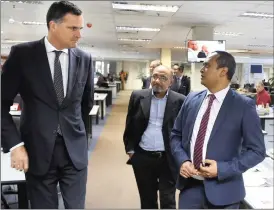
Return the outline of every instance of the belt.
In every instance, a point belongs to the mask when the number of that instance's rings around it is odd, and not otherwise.
[[[140,147],[139,146],[137,151],[139,151],[139,152],[147,155],[152,157],[161,158],[164,156],[165,156],[165,151],[149,151],[145,150]]]

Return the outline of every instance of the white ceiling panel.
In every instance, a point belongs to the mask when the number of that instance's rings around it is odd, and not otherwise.
[[[212,2],[206,1],[185,1],[181,7],[175,15],[175,16],[179,16],[181,12],[182,13],[186,13],[203,14],[216,14],[216,15],[220,14],[229,15],[233,15],[238,13],[238,11],[243,11],[255,9],[259,5],[263,3],[264,2],[258,3],[253,3],[247,4],[242,2],[230,1],[216,1]]]
[[[246,11],[273,13],[273,1],[127,1],[127,3],[180,6],[177,13],[148,11],[143,12],[129,11],[117,11],[112,8],[112,1],[72,1],[83,10],[84,20],[93,24],[91,28],[83,27],[81,44],[95,46],[90,49],[93,54],[110,56],[114,56],[116,50],[119,56],[132,57],[120,52],[125,49],[140,51],[138,58],[152,57],[159,56],[159,48],[171,48],[177,46],[183,46],[186,39],[191,38],[192,34],[190,28],[193,26],[215,26],[215,31],[226,32],[243,33],[242,36],[233,37],[220,35],[215,35],[214,38],[227,40],[227,49],[251,49],[263,53],[264,51],[259,47],[248,47],[247,44],[258,45],[273,45],[273,19],[259,19],[255,18],[239,17],[239,15]],[[8,3],[1,3],[1,36],[1,40],[9,39],[30,41],[40,39],[47,34],[47,29],[46,25],[38,26],[26,26],[18,23],[10,24],[8,19],[12,18],[16,21],[28,21],[45,22],[47,10],[54,1],[42,1],[42,4]],[[116,33],[116,26],[126,26],[156,28],[161,28],[160,32]],[[125,38],[152,39],[152,42],[140,42],[120,41],[116,38]],[[264,50],[273,51],[273,48],[265,47]],[[129,44],[130,46],[121,47],[123,44]],[[177,55],[182,58],[182,52]]]

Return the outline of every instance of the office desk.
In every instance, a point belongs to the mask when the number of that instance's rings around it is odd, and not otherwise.
[[[263,162],[245,172],[243,175],[245,185],[246,193],[245,202],[249,208],[258,209],[273,209],[273,166],[274,160],[268,157],[263,161]]]
[[[261,120],[262,129],[266,131],[268,134],[266,135],[273,136],[274,136],[274,113],[271,113],[267,115],[259,115],[259,116]]]
[[[17,171],[16,169],[11,168],[10,153],[5,153],[1,152],[1,186],[4,185],[17,185],[18,189],[18,205],[19,209],[27,209],[29,208],[28,204],[28,200],[27,193],[25,176],[24,172]]]
[[[106,111],[106,99],[108,94],[99,93],[95,93],[94,96],[94,100],[97,106],[98,104],[99,106],[99,102],[101,102],[100,105],[100,113],[99,113],[101,117],[101,119],[105,119],[104,118]]]
[[[106,102],[106,106],[112,105],[112,88],[95,88],[94,92],[97,93],[102,93],[107,94]]]
[[[117,87],[117,93],[120,92],[121,88],[121,81],[115,81],[115,83]]]
[[[115,84],[108,83],[110,84],[108,84],[109,88],[113,89],[112,90],[112,97],[114,100],[117,96],[117,85]]]

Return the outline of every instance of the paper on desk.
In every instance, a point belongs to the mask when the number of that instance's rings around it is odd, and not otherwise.
[[[246,194],[245,201],[254,209],[273,209],[273,187],[246,187]]]
[[[5,153],[5,154],[1,152],[1,182],[10,181],[21,181],[25,180],[25,176],[24,172],[19,171],[13,168],[11,168],[11,166],[10,153]]]

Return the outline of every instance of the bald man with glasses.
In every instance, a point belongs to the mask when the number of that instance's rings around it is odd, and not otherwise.
[[[126,123],[126,127],[124,133],[124,138],[125,150],[129,157],[128,164],[132,165],[138,187],[142,209],[158,209],[158,197],[157,192],[159,189],[160,199],[160,208],[176,209],[175,194],[175,179],[177,174],[170,150],[169,136],[178,113],[183,103],[185,96],[177,93],[169,89],[173,79],[172,70],[165,66],[160,65],[153,69],[151,80],[152,89],[134,90],[130,98]]]

